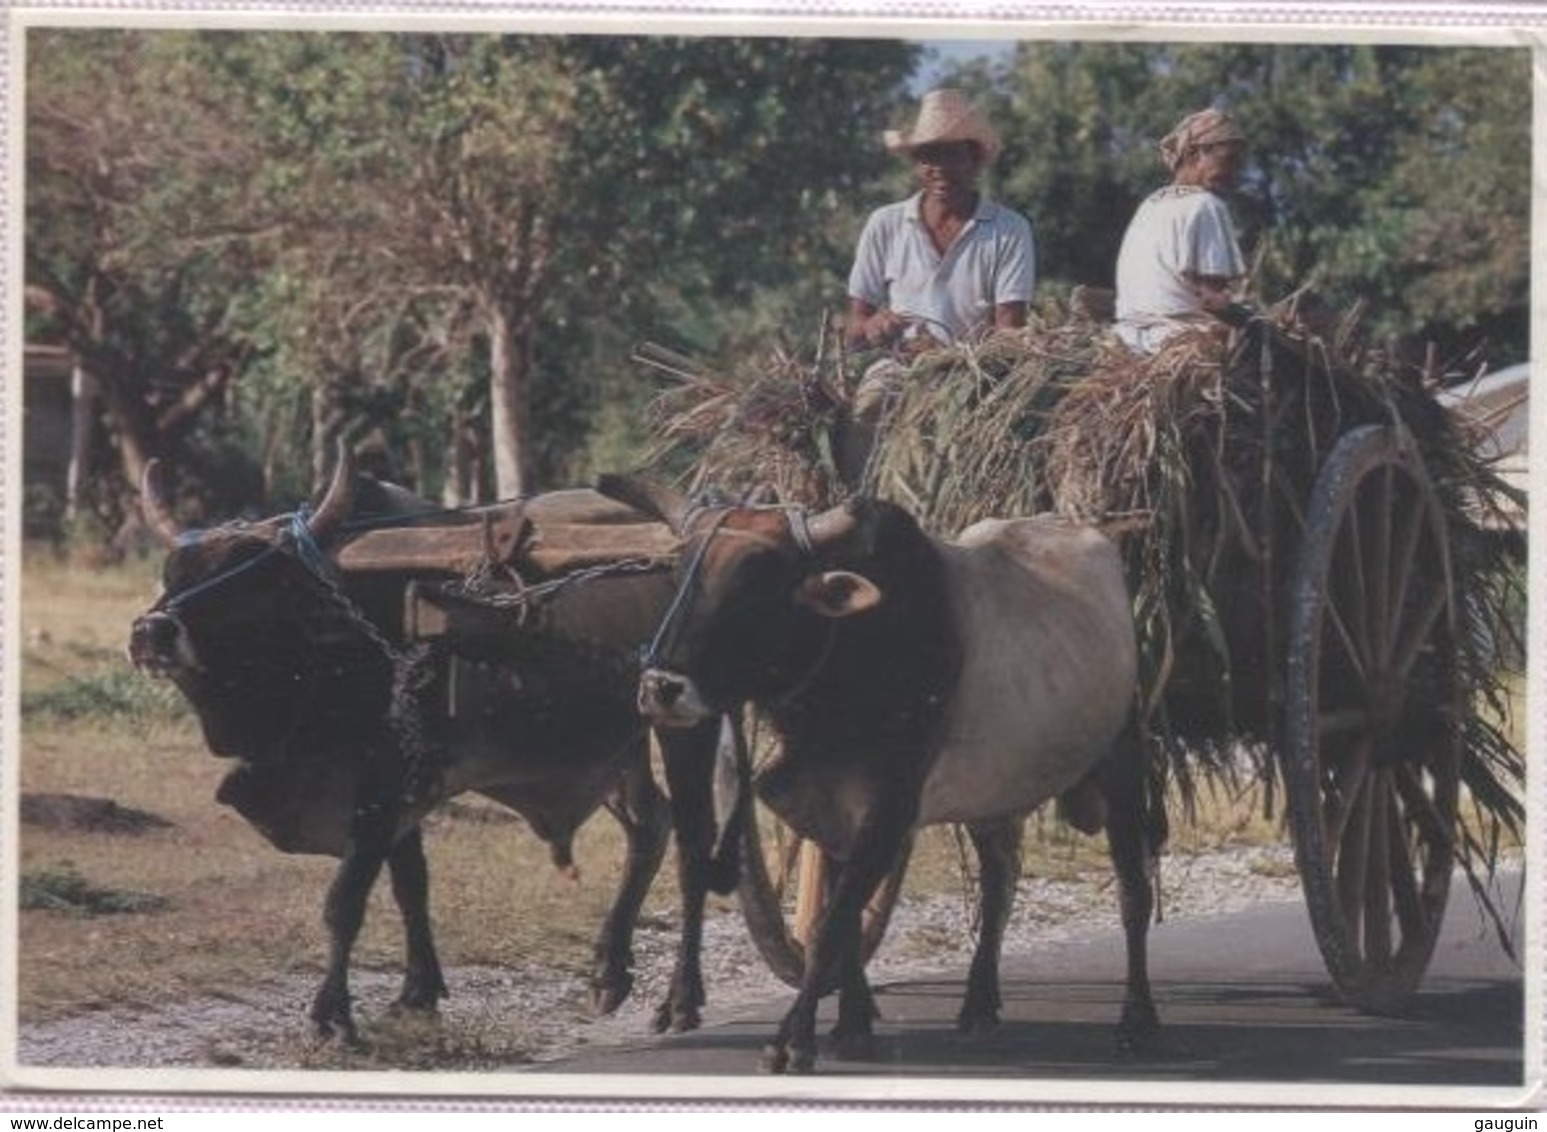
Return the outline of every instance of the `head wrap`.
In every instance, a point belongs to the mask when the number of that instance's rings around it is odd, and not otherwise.
[[[1161,156],[1171,171],[1176,172],[1188,155],[1200,146],[1225,142],[1245,142],[1245,135],[1230,115],[1215,108],[1208,108],[1185,117],[1160,143]]]

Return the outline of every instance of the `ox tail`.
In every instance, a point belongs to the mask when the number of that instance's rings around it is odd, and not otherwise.
[[[1154,897],[1154,921],[1160,924],[1164,919],[1164,894],[1161,875],[1161,855],[1169,839],[1170,827],[1167,799],[1170,789],[1170,769],[1164,745],[1149,727],[1139,725],[1137,708],[1123,739],[1128,749],[1139,762],[1139,810],[1140,828],[1146,847],[1147,869]]]
[[[727,713],[722,718],[714,772],[714,806],[717,829],[716,841],[708,865],[707,883],[710,890],[718,895],[729,895],[737,889],[740,879],[743,832],[751,811],[751,772],[749,751],[739,713]]]

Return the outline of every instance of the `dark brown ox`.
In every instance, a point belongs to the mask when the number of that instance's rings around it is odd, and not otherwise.
[[[735,855],[715,852],[711,786],[719,734],[715,721],[660,740],[673,802],[669,810],[650,773],[647,732],[635,709],[639,651],[672,595],[670,572],[589,572],[527,601],[509,617],[483,608],[483,628],[458,655],[455,636],[424,645],[404,638],[404,608],[411,586],[445,578],[433,571],[340,573],[333,559],[364,531],[477,522],[468,512],[447,514],[401,489],[353,474],[342,459],[326,496],[313,512],[192,532],[178,531],[149,473],[144,492],[147,516],[169,542],[162,597],[133,626],[129,655],[139,670],[171,679],[195,709],[211,752],[237,762],[217,793],[283,851],[335,855],[342,860],[324,903],[331,953],[309,1014],[322,1032],[354,1036],[347,968],[372,884],[386,863],[408,943],[401,1007],[430,1010],[447,993],[432,937],[420,822],[437,804],[461,792],[473,791],[516,811],[549,846],[556,865],[569,867],[572,836],[602,806],[624,827],[628,853],[624,876],[595,946],[590,995],[598,1011],[615,1010],[632,988],[632,927],[663,856],[676,814],[683,913],[681,947],[669,994],[654,1018],[659,1029],[696,1026],[704,996],[698,954],[706,890],[734,887]],[[618,504],[587,491],[529,500],[535,509],[618,509]]]
[[[839,864],[825,910],[809,946],[803,984],[766,1054],[766,1066],[776,1072],[814,1068],[816,1002],[836,984],[841,993],[835,1037],[840,1054],[866,1056],[875,1012],[859,950],[861,910],[915,828],[945,822],[965,824],[981,864],[982,927],[958,1020],[968,1032],[997,1025],[1000,1010],[999,951],[1017,879],[1023,818],[1041,803],[1061,796],[1092,831],[1105,823],[1118,880],[1128,951],[1128,978],[1118,1037],[1125,1046],[1150,1039],[1159,1029],[1147,979],[1146,942],[1152,903],[1147,866],[1163,835],[1160,812],[1146,804],[1140,750],[1131,721],[1136,690],[1136,644],[1128,595],[1116,550],[1099,532],[1048,518],[978,523],[950,545],[931,539],[898,507],[862,499],[808,521],[799,512],[777,509],[696,510],[651,485],[609,480],[602,489],[667,519],[687,540],[679,565],[679,592],[656,637],[639,690],[641,708],[658,727],[695,726],[740,703],[752,702],[767,716],[781,740],[782,755],[757,773],[757,792],[795,831],[818,842]]]

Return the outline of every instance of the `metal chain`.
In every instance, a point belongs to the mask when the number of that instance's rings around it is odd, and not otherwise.
[[[520,609],[523,616],[535,604],[550,598],[568,587],[599,578],[630,574],[648,573],[669,568],[675,564],[674,558],[638,557],[577,570],[546,582],[527,585],[515,574],[517,589],[496,589],[498,575],[487,569],[480,569],[459,582],[444,583],[442,589],[496,609]]]

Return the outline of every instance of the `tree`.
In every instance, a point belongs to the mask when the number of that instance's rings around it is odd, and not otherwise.
[[[202,228],[196,221],[230,195],[241,194],[260,155],[208,113],[184,72],[166,62],[153,35],[135,32],[62,32],[39,30],[30,33],[28,64],[25,284],[30,336],[69,345],[97,384],[124,474],[100,476],[97,506],[114,526],[134,516],[125,499],[149,458],[179,453],[207,410],[219,403],[251,355],[251,343],[232,323],[244,283],[253,275],[267,221],[259,212],[246,212],[247,229],[240,233]]]
[[[335,201],[335,224],[312,240],[301,270],[347,284],[352,295],[365,286],[404,301],[434,293],[474,322],[471,333],[485,346],[497,492],[522,495],[536,485],[532,423],[544,328],[586,319],[636,322],[691,294],[719,304],[745,301],[757,286],[812,266],[826,251],[826,223],[872,158],[853,142],[907,75],[913,52],[901,44],[713,38],[275,35],[213,41],[212,68],[249,108],[296,192]],[[347,249],[328,260],[358,279],[319,262],[324,248]]]

